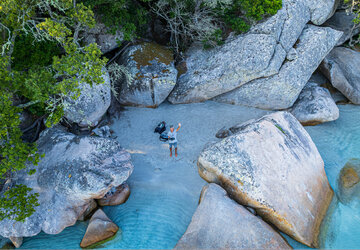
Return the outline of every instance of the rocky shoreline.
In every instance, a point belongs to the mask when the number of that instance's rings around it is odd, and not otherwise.
[[[0,236],[9,239],[16,248],[21,247],[24,237],[36,236],[41,232],[49,234],[58,234],[78,221],[90,220],[80,247],[88,247],[96,245],[115,236],[121,229],[101,210],[105,206],[116,206],[125,203],[130,195],[130,187],[126,182],[136,167],[127,148],[123,148],[112,130],[103,124],[110,125],[112,118],[109,110],[117,110],[121,115],[122,107],[158,108],[162,105],[183,105],[209,101],[224,105],[230,104],[247,107],[248,112],[253,112],[253,108],[265,110],[255,119],[225,127],[213,134],[219,140],[202,142],[204,149],[199,153],[197,163],[199,175],[209,183],[202,189],[199,205],[188,228],[176,246],[177,249],[202,248],[291,248],[279,232],[284,233],[301,243],[310,247],[321,247],[319,241],[320,227],[334,195],[324,169],[324,162],[310,136],[303,127],[336,121],[340,115],[337,96],[343,102],[360,105],[360,71],[356,66],[360,60],[360,53],[343,45],[349,38],[349,29],[340,24],[348,19],[338,7],[340,1],[283,0],[283,8],[275,15],[255,25],[245,34],[230,36],[223,45],[207,50],[195,44],[186,52],[183,62],[177,63],[171,50],[164,46],[148,41],[129,46],[117,59],[117,63],[127,70],[116,79],[107,69],[103,69],[105,84],[94,86],[80,84],[82,91],[80,96],[76,101],[67,96],[64,113],[67,123],[44,130],[36,142],[40,153],[45,155],[37,166],[29,163],[26,169],[19,171],[13,180],[5,183],[1,192],[16,185],[26,185],[39,195],[39,204],[34,214],[22,222],[6,219],[0,221]],[[351,203],[353,196],[359,192],[359,160],[350,160],[339,176],[340,202],[344,204]],[[112,42],[103,47],[104,54],[116,48],[114,37],[98,39],[102,29],[88,31],[88,40],[95,40],[101,47],[107,39]],[[36,170],[35,174],[27,175],[32,168]],[[117,32],[116,39],[122,39]],[[185,154],[184,161],[190,161]]]

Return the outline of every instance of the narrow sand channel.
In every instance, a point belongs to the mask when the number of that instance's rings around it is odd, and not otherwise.
[[[216,139],[215,134],[222,126],[231,126],[251,119],[260,117],[267,112],[260,110],[211,102],[206,103],[183,105],[175,105],[163,104],[157,109],[150,109],[128,108],[120,114],[119,120],[115,121],[112,127],[116,134],[121,145],[131,153],[135,168],[129,182],[132,193],[127,203],[116,208],[109,207],[104,210],[123,230],[122,236],[103,246],[113,248],[172,248],[185,231],[197,206],[200,192],[205,182],[199,177],[196,166],[197,158],[202,149],[210,141]],[[168,144],[159,141],[159,134],[153,134],[154,127],[161,121],[166,121],[168,125],[176,125],[180,122],[182,126],[178,134],[179,147],[179,157],[169,158]]]
[[[205,183],[197,174],[196,160],[204,145],[215,138],[215,133],[223,126],[231,126],[264,115],[267,111],[210,102],[200,104],[178,105],[163,104],[157,109],[127,108],[121,112],[119,119],[114,120],[112,127],[123,147],[131,152],[135,168],[133,173],[128,181],[132,192],[128,201],[123,205],[112,207],[105,207],[105,211],[112,220],[117,223],[122,230],[115,238],[99,247],[117,249],[152,248],[150,249],[173,248],[178,240],[185,231],[197,206],[201,188]],[[331,185],[337,192],[336,180],[340,170],[349,159],[355,157],[360,158],[360,107],[352,105],[340,106],[340,117],[337,121],[306,128],[317,146],[325,162],[325,169]],[[327,248],[358,248],[359,242],[359,230],[360,216],[358,207],[347,207],[341,205],[335,208],[336,212],[328,215],[323,236],[323,246]],[[22,248],[27,249],[77,249],[86,229],[87,222],[79,222],[74,226],[67,228],[61,233],[57,235],[49,235],[42,233],[37,236],[25,239]],[[182,127],[178,135],[179,145],[179,157],[170,159],[167,144],[160,142],[157,134],[152,133],[155,125],[159,122],[164,120],[170,124],[182,123]],[[303,248],[304,246],[286,237],[294,248]]]

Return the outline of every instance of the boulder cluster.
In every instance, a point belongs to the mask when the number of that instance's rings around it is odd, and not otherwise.
[[[109,223],[109,219],[103,219],[103,212],[96,212],[92,215],[98,206],[117,205],[124,203],[130,194],[129,186],[125,182],[131,174],[134,167],[131,161],[130,154],[122,148],[116,139],[90,136],[77,136],[66,131],[63,127],[58,126],[44,131],[37,142],[39,153],[45,155],[37,166],[29,164],[26,169],[17,172],[16,179],[6,185],[24,184],[39,194],[38,199],[39,205],[34,213],[23,222],[18,222],[8,219],[0,221],[0,235],[10,239],[17,248],[21,245],[23,237],[30,237],[38,234],[42,231],[49,234],[58,234],[66,228],[75,224],[77,220],[84,220],[91,217],[87,236],[95,234],[91,228],[92,220],[100,216],[101,221],[96,220],[96,225],[100,224],[107,229],[108,235],[116,233],[117,226]],[[95,240],[87,240],[82,244],[87,246]],[[32,175],[27,174],[32,168],[37,171]],[[97,243],[100,238],[105,236],[94,236]]]
[[[295,117],[289,113],[281,111],[267,115],[257,120],[251,120],[245,123],[237,125],[229,129],[231,135],[212,145],[207,146],[198,157],[198,168],[200,176],[208,182],[217,184],[227,191],[230,197],[240,205],[254,209],[257,215],[262,219],[301,243],[311,247],[319,247],[318,237],[320,230],[320,226],[333,197],[333,191],[329,184],[324,168],[324,163],[315,145],[303,127]],[[204,239],[212,237],[212,226],[216,230],[220,230],[212,221],[218,210],[201,215],[201,204],[207,199],[201,198],[200,206],[194,216],[188,230],[178,244],[180,246],[189,246],[194,243],[193,248],[201,248],[202,241],[192,241],[193,238]],[[280,248],[283,240],[273,236],[258,242],[264,245],[252,245],[250,241],[241,248]],[[229,235],[220,239],[213,238],[211,242],[207,242],[207,248],[217,248],[221,240],[226,240]],[[249,236],[248,231],[260,229],[248,226],[244,228],[240,222],[237,226],[242,230],[246,230],[245,236]],[[260,230],[273,234],[273,230],[269,227],[264,227]],[[210,227],[199,225],[200,221],[205,221]],[[224,194],[218,199],[220,203],[224,202]],[[254,216],[247,212],[247,218],[241,221],[249,219]],[[227,231],[222,229],[222,234],[229,234],[231,230]],[[205,232],[200,228],[208,228]],[[268,239],[274,239],[268,243]],[[227,223],[222,226],[227,227]]]
[[[100,207],[124,204],[130,195],[130,187],[126,182],[133,170],[130,154],[112,137],[110,128],[99,124],[114,101],[123,106],[155,108],[165,101],[175,104],[195,103],[210,100],[218,102],[276,111],[259,119],[221,129],[215,136],[222,139],[206,146],[199,156],[197,164],[200,176],[209,183],[202,190],[199,205],[186,232],[176,245],[176,249],[291,248],[280,232],[310,247],[319,247],[320,226],[334,195],[324,170],[324,163],[315,145],[302,125],[314,125],[339,119],[338,99],[360,105],[360,69],[354,66],[360,65],[360,52],[344,47],[344,43],[360,30],[353,30],[351,23],[353,16],[338,8],[340,0],[283,0],[283,8],[274,15],[253,26],[247,33],[238,35],[231,34],[223,45],[205,50],[200,44],[194,44],[185,52],[183,61],[177,62],[170,48],[151,42],[143,42],[125,47],[116,60],[120,71],[113,72],[103,69],[104,84],[90,86],[80,82],[81,96],[76,100],[65,96],[64,105],[64,116],[68,122],[82,128],[95,128],[92,135],[76,135],[59,126],[44,130],[37,142],[39,153],[45,155],[37,166],[28,164],[26,169],[17,172],[14,180],[5,184],[4,190],[15,185],[24,184],[39,194],[39,205],[34,213],[23,222],[7,219],[0,221],[0,236],[8,239],[17,247],[21,246],[23,237],[30,237],[40,233],[57,234],[78,221],[91,219],[80,246],[89,247],[111,238],[120,230],[106,215]],[[343,168],[338,181],[340,202],[347,204],[360,189],[360,160],[353,159]],[[85,43],[97,42],[104,54],[112,52],[123,38],[122,32],[108,34],[105,26],[99,22],[96,27],[85,32]],[[32,168],[36,170],[35,174],[27,175]]]
[[[96,126],[111,104],[111,91],[114,101],[122,105],[155,108],[165,101],[175,104],[202,102],[207,100],[238,105],[242,105],[269,110],[287,110],[293,113],[303,125],[312,125],[335,120],[340,116],[333,96],[325,88],[331,87],[334,91],[343,95],[345,99],[355,104],[360,104],[359,72],[354,66],[360,59],[360,52],[341,46],[360,30],[354,30],[352,21],[355,16],[341,9],[338,0],[324,1],[304,0],[300,1],[290,0],[283,0],[283,7],[273,16],[253,26],[246,34],[230,35],[223,45],[205,50],[201,44],[193,44],[184,54],[182,61],[175,60],[171,49],[153,42],[143,42],[125,47],[114,61],[120,67],[118,71],[111,72],[112,80],[110,84],[109,74],[104,70],[105,84],[93,87],[79,85],[84,89],[79,99],[75,101],[69,98],[65,111],[65,117],[70,121],[78,124],[82,127]],[[122,41],[122,32],[107,33],[103,24],[98,23],[97,27],[85,33],[86,41],[96,41],[105,54],[117,47],[116,41]],[[316,70],[327,78],[325,82],[314,84],[312,76]]]

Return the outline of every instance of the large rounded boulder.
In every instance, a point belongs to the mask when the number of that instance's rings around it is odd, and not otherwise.
[[[304,125],[316,125],[321,123],[333,121],[339,119],[339,110],[328,89],[324,88],[320,86],[315,82],[309,81],[304,88],[300,94],[298,99],[295,103],[292,109],[291,113]]]
[[[322,72],[330,81],[333,86],[337,89],[352,102],[359,105],[360,103],[360,71],[358,65],[360,65],[360,52],[348,48],[342,47],[336,47],[328,54],[322,63],[320,68]]]
[[[292,249],[287,243],[273,228],[258,217],[254,215],[245,208],[229,198],[225,190],[215,184],[209,184],[203,188],[199,205],[192,218],[192,220],[185,233],[176,245],[175,249]]]
[[[199,174],[206,181],[219,184],[240,204],[254,208],[258,215],[275,226],[280,230],[307,246],[318,247],[319,228],[333,196],[333,191],[330,186],[324,168],[324,163],[315,145],[308,134],[294,116],[287,112],[277,112],[263,117],[258,120],[252,120],[233,129],[234,134],[213,145],[206,148],[200,155],[198,159]]]
[[[133,169],[133,164],[131,163],[130,154],[123,149],[116,140],[98,137],[80,136],[76,136],[67,132],[62,127],[55,127],[44,131],[41,135],[38,141],[38,149],[40,154],[45,154],[38,166],[28,165],[26,169],[17,172],[17,177],[13,184],[23,184],[33,189],[33,191],[39,194],[38,201],[40,205],[36,207],[36,211],[23,222],[17,222],[13,220],[7,219],[0,221],[0,235],[7,238],[14,237],[28,237],[36,235],[42,231],[48,234],[58,234],[65,228],[74,224],[88,209],[91,204],[93,199],[100,199],[113,187],[117,187],[127,180]],[[36,173],[32,175],[27,174],[30,169],[35,169]]]
[[[107,111],[111,103],[111,93],[110,78],[108,72],[104,71],[103,78],[105,83],[95,84],[91,85],[87,83],[80,82],[79,87],[81,93],[79,97],[75,100],[68,96],[64,101],[64,116],[70,121],[77,124],[82,127],[93,127],[97,125]]]
[[[128,48],[119,59],[118,63],[124,66],[127,72],[115,84],[117,100],[123,105],[143,107],[156,107],[162,103],[168,96],[173,89],[176,83],[177,71],[174,65],[174,58],[171,50],[155,43],[149,43],[145,42],[138,45],[135,45]]]

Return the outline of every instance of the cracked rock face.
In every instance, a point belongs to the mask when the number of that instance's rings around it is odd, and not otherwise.
[[[356,17],[356,15],[352,13],[348,13],[344,10],[339,10],[328,20],[324,23],[324,26],[332,28],[343,32],[343,36],[341,37],[336,45],[339,46],[343,44],[351,38],[351,36],[359,34],[360,30],[359,28],[352,30],[352,29],[354,25],[353,21]]]
[[[311,25],[308,25],[303,31],[295,47],[297,54],[297,58],[291,61],[286,61],[282,66],[278,73],[270,77],[257,79],[246,84],[235,90],[214,98],[215,101],[238,105],[242,105],[271,110],[284,109],[290,108],[296,101],[301,91],[309,80],[323,59],[332,49],[343,33],[329,28],[324,28]]]
[[[320,225],[332,199],[333,193],[324,170],[324,163],[315,145],[308,134],[299,122],[288,112],[278,112],[263,117],[258,120],[252,120],[237,127],[236,133],[205,149],[198,158],[198,167],[200,176],[208,182],[220,184],[239,204],[254,208],[263,219],[270,222],[283,232],[307,246],[318,247],[318,237]]]
[[[66,132],[60,127],[56,127],[44,131],[38,141],[38,147],[40,154],[45,153],[45,157],[41,161],[38,166],[29,165],[25,170],[17,172],[16,180],[14,184],[23,184],[33,189],[33,191],[39,194],[38,198],[40,206],[36,207],[36,212],[22,223],[7,219],[0,221],[0,235],[7,238],[12,237],[28,237],[36,235],[43,231],[48,234],[58,234],[65,228],[74,224],[78,219],[87,209],[91,204],[92,200],[101,198],[113,187],[119,186],[128,179],[133,169],[129,153],[122,149],[117,141],[105,138],[84,136],[76,136],[70,133]],[[37,172],[31,176],[27,175],[28,170],[35,168]]]
[[[72,122],[77,123],[80,127],[96,126],[106,112],[110,105],[111,101],[111,95],[110,78],[108,72],[105,72],[103,76],[104,83],[100,84],[94,84],[91,86],[86,83],[79,83],[81,92],[80,96],[75,100],[69,97],[64,101],[64,116]]]
[[[192,47],[186,54],[186,60],[182,69],[175,88],[168,99],[172,103],[187,103],[204,101],[233,90],[253,80],[260,78],[266,78],[277,74],[282,66],[290,49],[292,49],[306,25],[314,14],[315,9],[308,7],[317,1],[303,0],[304,1],[295,0],[283,0],[283,8],[276,14],[263,22],[253,26],[248,33],[231,38],[222,46],[209,50],[203,50],[201,45]],[[323,14],[327,16],[330,14],[323,10]],[[320,55],[317,57],[322,57],[325,55]],[[335,1],[331,1],[333,5]]]
[[[123,105],[143,107],[156,107],[162,103],[168,96],[173,89],[176,83],[177,71],[174,66],[173,52],[165,47],[154,43],[142,43],[142,44],[131,46],[126,50],[119,60],[119,63],[125,66],[129,76],[122,78],[116,82],[115,87],[118,93],[117,96],[117,100]]]
[[[306,85],[300,94],[298,99],[295,103],[292,109],[291,113],[300,121],[302,125],[315,125],[326,122],[337,120],[339,117],[339,110],[330,93],[328,89],[321,87],[316,83],[310,81]]]
[[[327,20],[331,17],[332,17],[335,12],[341,1],[342,0],[305,0],[310,9],[311,15],[311,22],[316,25],[321,25]]]
[[[352,102],[355,104],[360,104],[360,71],[357,65],[360,65],[360,52],[355,51],[348,48],[342,47],[337,47],[332,50],[327,56],[322,63],[320,69],[324,75],[328,78],[333,86],[337,89]]]
[[[229,198],[225,190],[215,184],[208,184],[203,188],[200,203],[192,218],[191,222],[185,233],[176,245],[175,249],[292,249],[287,243],[274,229],[262,220],[254,215],[245,208]]]

